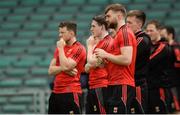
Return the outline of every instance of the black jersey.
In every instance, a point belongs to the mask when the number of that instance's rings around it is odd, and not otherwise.
[[[149,59],[150,55],[151,43],[150,37],[144,32],[142,31],[140,31],[136,33],[135,34],[137,42],[137,46],[138,44],[137,49],[136,62],[135,71],[135,75],[136,85],[140,85],[140,84],[139,80],[140,82],[142,78],[143,79],[147,78],[148,74]]]
[[[166,72],[167,72],[169,78],[171,83],[172,83],[172,86],[176,86],[179,85],[180,79],[180,44],[177,43],[177,42],[173,42],[175,43],[170,44],[170,49],[171,47],[170,51],[171,55],[170,53],[170,58],[169,63],[170,61],[170,66],[167,70]]]
[[[156,44],[152,44],[151,49],[150,61],[149,66],[149,70],[148,83],[148,87],[151,88],[167,87],[169,86],[169,82],[167,74],[166,75],[167,68],[169,68],[170,51],[169,46],[167,43],[160,41],[159,40]]]

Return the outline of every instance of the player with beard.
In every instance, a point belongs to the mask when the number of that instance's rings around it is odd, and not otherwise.
[[[115,37],[114,38],[114,45],[113,50],[109,53],[101,49],[96,48],[95,52],[97,56],[97,57],[104,58],[111,62],[111,63],[108,68],[109,72],[108,94],[107,106],[108,104],[108,109],[107,113],[111,114],[130,113],[130,106],[131,102],[134,97],[135,93],[135,88],[134,73],[135,69],[136,51],[137,46],[136,39],[133,32],[129,29],[125,23],[126,11],[126,10],[124,6],[120,4],[112,4],[107,6],[105,10],[106,19],[109,28],[114,28],[117,32]]]

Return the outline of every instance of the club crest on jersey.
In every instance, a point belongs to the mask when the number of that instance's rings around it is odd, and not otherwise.
[[[67,55],[71,54],[72,50],[73,49],[69,49],[66,53]]]

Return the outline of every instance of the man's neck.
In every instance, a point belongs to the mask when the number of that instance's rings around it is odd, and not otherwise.
[[[155,40],[151,42],[154,44],[155,44],[162,39],[161,38],[159,35],[158,38]]]
[[[76,37],[71,38],[68,42],[67,40],[66,44],[69,46],[70,46],[74,44],[75,41],[76,43]]]
[[[170,39],[169,42],[170,45],[174,43],[174,40],[172,39]]]
[[[134,33],[135,34],[143,30],[140,29],[137,29]]]
[[[101,36],[102,38],[102,39],[106,37],[108,34],[108,32],[107,31],[103,31]]]
[[[119,30],[121,26],[125,25],[125,20],[121,20],[120,22],[119,20],[116,30],[116,32]]]
[[[107,31],[103,31],[101,35],[98,37],[96,37],[100,40],[104,39],[104,36],[105,38],[108,34],[108,32]]]

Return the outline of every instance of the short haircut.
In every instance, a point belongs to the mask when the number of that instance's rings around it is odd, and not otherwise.
[[[146,19],[146,15],[143,11],[139,10],[131,10],[127,13],[127,17],[129,17],[134,16],[142,22],[142,26],[144,26]]]
[[[103,15],[98,15],[94,17],[93,16],[93,20],[97,22],[99,26],[100,25],[104,25],[106,30],[108,29],[108,25],[105,19],[105,16]]]
[[[161,29],[165,29],[166,30],[168,34],[172,34],[174,40],[175,38],[175,31],[174,27],[173,27],[169,25],[164,25],[164,27],[163,25]]]
[[[75,22],[71,21],[64,21],[60,23],[59,26],[61,28],[66,27],[68,31],[70,30],[74,32],[76,36],[77,24]]]
[[[161,23],[160,25],[159,21],[155,20],[149,20],[151,21],[147,22],[147,25],[151,24],[156,25],[154,26],[158,29],[161,29]]]
[[[126,11],[125,7],[121,4],[111,4],[107,6],[105,10],[105,14],[110,10],[114,11],[115,12],[119,12],[119,11],[124,15],[122,16],[126,17]]]

